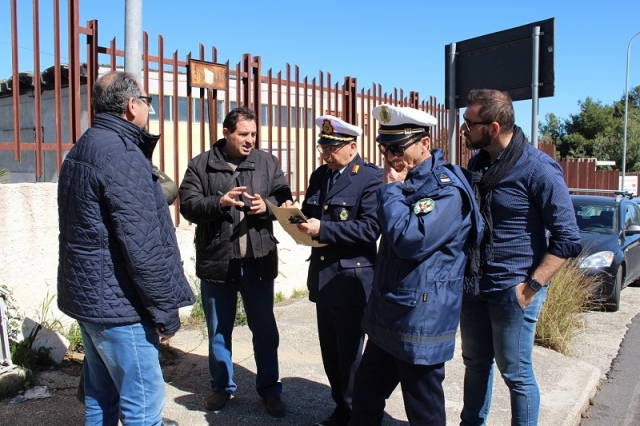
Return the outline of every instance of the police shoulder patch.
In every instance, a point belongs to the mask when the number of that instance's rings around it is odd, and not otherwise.
[[[418,200],[414,206],[413,209],[414,214],[418,215],[422,214],[426,214],[432,211],[435,207],[435,201],[430,198],[425,198]]]

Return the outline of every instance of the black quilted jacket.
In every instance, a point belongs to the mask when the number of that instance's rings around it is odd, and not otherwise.
[[[152,170],[150,159],[158,139],[125,120],[114,115],[101,113],[96,115],[92,128],[86,131],[68,154],[62,166],[58,184],[59,243],[58,290],[58,306],[65,313],[79,321],[102,324],[127,324],[150,318],[165,334],[173,333],[181,327],[177,308],[195,303],[195,298],[184,274],[174,229],[165,198],[158,182],[158,173]]]

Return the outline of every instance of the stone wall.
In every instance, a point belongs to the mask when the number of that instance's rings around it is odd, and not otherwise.
[[[0,285],[5,285],[10,291],[20,313],[37,320],[41,320],[42,306],[46,300],[57,293],[56,284],[58,257],[57,183],[20,184],[0,184],[0,275]],[[293,291],[306,289],[306,280],[310,248],[297,245],[289,235],[276,223],[275,228],[275,235],[279,242],[280,273],[275,283],[275,291],[290,297]],[[192,284],[197,286],[198,281],[195,275],[193,237],[195,226],[191,226],[184,222],[176,231],[186,274]],[[50,320],[58,318],[68,325],[72,320],[58,310],[55,300],[51,305],[52,309]],[[188,314],[188,309],[183,314]]]

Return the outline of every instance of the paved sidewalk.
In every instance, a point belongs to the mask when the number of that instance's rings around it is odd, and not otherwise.
[[[167,394],[165,417],[178,421],[182,425],[310,425],[331,413],[333,406],[327,381],[322,366],[316,331],[314,305],[306,300],[294,300],[275,307],[281,337],[279,354],[284,392],[283,397],[289,407],[288,415],[280,420],[268,416],[255,391],[255,367],[251,345],[251,334],[247,327],[235,328],[233,344],[235,371],[238,388],[236,396],[218,413],[206,412],[203,408],[203,400],[209,392],[206,338],[200,330],[182,330],[169,342],[173,350],[163,360]],[[621,310],[616,313],[594,312],[586,314],[587,330],[573,340],[572,349],[576,357],[567,357],[540,347],[534,348],[534,364],[542,395],[540,422],[542,426],[579,425],[581,413],[587,408],[589,399],[595,394],[599,380],[604,377],[617,353],[629,322],[640,310],[640,288],[628,288],[623,291]],[[49,386],[54,392],[51,398],[30,401],[18,404],[0,402],[0,419],[6,425],[78,425],[83,423],[83,406],[75,398],[76,377],[58,371],[42,375],[39,384]],[[458,346],[454,359],[446,365],[445,393],[447,408],[447,424],[458,425],[462,401],[463,370],[458,340]],[[489,419],[490,425],[506,425],[510,423],[509,399],[506,387],[498,376],[494,388],[493,404]],[[389,400],[386,408],[385,425],[408,425],[399,387]]]

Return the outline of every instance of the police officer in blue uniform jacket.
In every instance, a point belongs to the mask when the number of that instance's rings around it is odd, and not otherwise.
[[[369,338],[355,381],[351,425],[381,425],[386,400],[397,385],[401,384],[407,417],[411,425],[442,425],[447,424],[442,383],[444,379],[444,363],[453,357],[454,343],[461,307],[465,266],[469,244],[477,244],[481,236],[482,222],[476,208],[471,188],[461,169],[446,163],[440,149],[430,150],[429,127],[436,124],[436,119],[425,112],[410,108],[382,105],[373,109],[372,115],[381,123],[377,140],[384,159],[383,185],[378,192],[377,216],[382,234],[376,265],[372,292],[363,319],[363,327]]]
[[[312,248],[307,282],[311,301],[316,303],[318,331],[324,367],[331,386],[331,395],[337,406],[326,420],[319,421],[316,425],[347,425],[351,414],[351,403],[354,375],[361,359],[364,337],[361,322],[367,299],[370,293],[377,250],[376,243],[379,236],[379,227],[376,220],[377,190],[382,185],[382,170],[376,166],[362,160],[357,151],[356,139],[362,132],[360,128],[333,116],[320,116],[315,121],[321,129],[317,147],[325,163],[312,173],[301,211],[308,217],[307,222],[298,225],[299,230],[310,235],[324,246]]]

